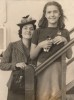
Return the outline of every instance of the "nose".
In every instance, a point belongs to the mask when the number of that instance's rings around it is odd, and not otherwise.
[[[54,12],[51,12],[51,16],[54,16]]]
[[[29,27],[27,30],[27,32],[30,32],[31,31]]]

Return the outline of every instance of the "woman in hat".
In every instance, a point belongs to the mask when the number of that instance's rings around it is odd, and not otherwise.
[[[7,71],[12,70],[11,76],[9,80],[7,85],[8,87],[8,95],[7,100],[25,100],[25,93],[21,93],[13,92],[11,88],[13,73],[15,70],[22,69],[22,70],[26,67],[30,60],[29,57],[30,46],[32,35],[35,29],[36,29],[36,25],[35,24],[36,20],[33,20],[33,19],[29,17],[29,15],[27,16],[22,18],[21,23],[17,24],[20,28],[18,34],[21,39],[20,40],[9,44],[9,45],[5,51],[2,58],[0,65],[0,69],[2,70],[6,70]]]

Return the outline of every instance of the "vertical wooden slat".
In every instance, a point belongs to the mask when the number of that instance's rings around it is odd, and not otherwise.
[[[35,100],[35,91],[34,82],[35,84],[34,77],[34,68],[30,66],[28,66],[25,70],[25,100]]]
[[[62,73],[61,80],[61,91],[62,95],[61,96],[61,100],[66,100],[66,58],[64,53],[61,57],[61,62],[62,66],[61,69]]]

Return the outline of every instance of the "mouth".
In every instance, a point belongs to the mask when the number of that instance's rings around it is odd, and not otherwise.
[[[56,18],[49,18],[48,21],[56,21]]]
[[[31,33],[26,33],[26,35],[31,35]]]
[[[55,18],[48,18],[52,20],[57,19]]]

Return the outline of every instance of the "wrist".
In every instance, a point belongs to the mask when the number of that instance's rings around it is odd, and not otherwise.
[[[64,45],[68,44],[67,43],[67,39],[65,38],[63,38]]]
[[[42,47],[40,43],[38,44],[38,48],[42,49]]]
[[[20,69],[20,67],[15,66],[15,70],[16,70]]]

